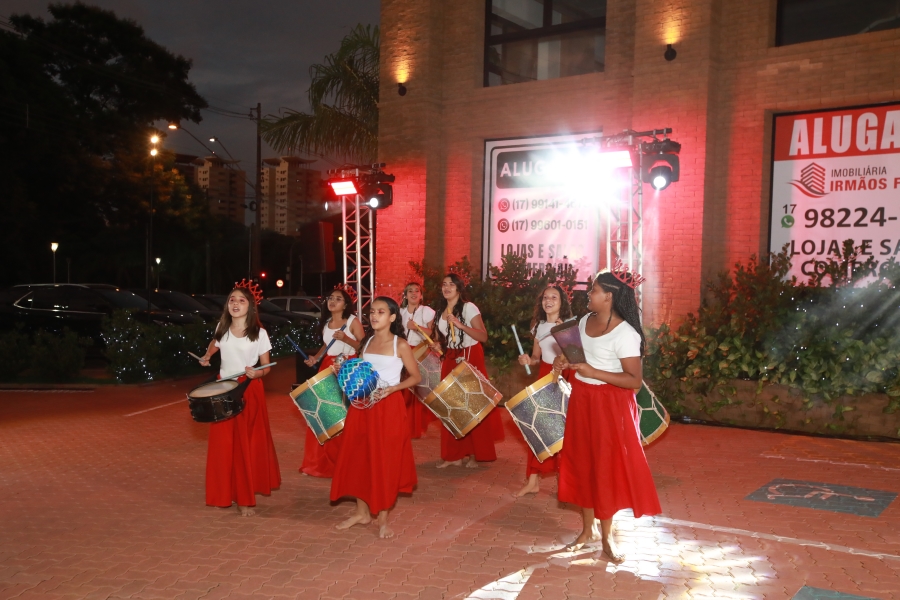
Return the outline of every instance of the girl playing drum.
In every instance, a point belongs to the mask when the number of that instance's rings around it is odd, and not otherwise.
[[[639,428],[639,413],[634,392],[642,386],[642,357],[645,350],[645,341],[633,287],[643,281],[617,264],[615,271],[597,275],[589,294],[588,314],[578,323],[587,363],[569,364],[564,355],[557,356],[553,366],[557,371],[571,367],[575,372],[565,428],[565,445],[559,461],[559,500],[577,505],[582,509],[583,529],[569,549],[577,550],[587,543],[600,541],[605,555],[614,563],[620,563],[625,559],[618,551],[611,535],[612,518],[618,510],[631,508],[635,517],[660,514],[661,510],[654,483],[641,443]],[[600,532],[594,519],[600,520]]]
[[[421,377],[410,346],[404,338],[403,326],[400,320],[400,308],[394,300],[386,297],[378,297],[372,302],[370,314],[371,334],[363,340],[361,357],[372,364],[380,379],[389,385],[385,388],[378,388],[372,395],[378,401],[368,408],[349,407],[342,436],[345,440],[341,447],[331,487],[330,500],[335,501],[348,496],[357,498],[357,506],[349,518],[337,525],[337,529],[346,529],[357,524],[371,523],[371,515],[376,515],[380,538],[393,537],[393,532],[388,525],[388,511],[396,502],[398,492],[411,493],[417,481],[405,405],[402,392],[419,383]],[[401,381],[401,374],[404,368],[410,375]]]
[[[221,351],[221,364],[219,377],[225,377],[242,371],[246,372],[238,381],[252,380],[243,395],[245,409],[233,418],[210,424],[206,477],[206,504],[210,506],[229,507],[236,503],[242,516],[254,515],[255,493],[267,495],[280,486],[281,476],[270,429],[262,379],[271,369],[252,370],[257,363],[268,364],[271,345],[266,330],[261,328],[258,316],[257,304],[263,296],[256,286],[242,281],[230,294],[213,339],[200,362],[203,366],[209,366],[209,360],[217,351]]]
[[[336,358],[342,355],[346,359],[355,355],[364,333],[361,323],[353,313],[355,309],[356,292],[351,287],[341,284],[336,286],[326,299],[329,316],[323,312],[320,328],[323,344],[315,355],[308,358],[305,362],[308,366],[314,366],[322,358],[319,372],[331,368]],[[320,445],[313,431],[307,427],[304,449],[304,458],[299,472],[316,477],[329,478],[333,476],[335,465],[343,438],[341,434]]]
[[[421,285],[417,282],[410,282],[405,287],[399,315],[406,333],[406,338],[410,346],[414,348],[425,340],[416,327],[424,331],[431,331],[436,311],[422,303],[423,299]],[[404,391],[408,413],[411,437],[417,440],[424,433],[433,415],[417,398],[412,388]]]
[[[572,313],[567,295],[559,285],[551,284],[537,298],[531,325],[531,332],[535,339],[531,356],[523,354],[518,357],[519,364],[532,366],[540,364],[537,378],[541,379],[552,371],[554,360],[561,352],[558,344],[550,333],[552,327],[570,318]],[[558,454],[546,459],[542,464],[529,449],[527,453],[526,484],[516,495],[518,497],[539,492],[540,475],[558,472]]]
[[[479,309],[465,298],[463,280],[453,272],[444,277],[441,288],[442,296],[438,309],[439,317],[436,321],[436,345],[445,348],[441,365],[441,379],[446,378],[463,359],[487,376],[482,345],[488,337]],[[484,420],[462,439],[457,440],[445,427],[441,428],[441,460],[437,468],[463,465],[469,468],[477,468],[479,461],[496,461],[494,440],[502,437],[502,428],[498,411],[492,410]]]

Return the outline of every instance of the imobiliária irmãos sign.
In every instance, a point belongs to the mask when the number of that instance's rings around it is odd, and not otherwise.
[[[769,250],[778,253],[786,243],[792,255],[792,275],[805,282],[829,256],[836,259],[844,240],[852,239],[854,244],[862,249],[863,259],[870,255],[880,262],[900,253],[900,103],[781,115],[775,117],[771,200]]]

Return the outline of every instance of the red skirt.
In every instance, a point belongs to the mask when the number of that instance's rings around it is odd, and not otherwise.
[[[573,378],[572,383],[573,389],[568,408],[564,442],[564,452],[560,452],[558,500],[586,508],[593,508],[597,519],[610,519],[619,509],[632,508],[635,517],[660,514],[661,508],[653,480],[641,443],[639,431],[639,412],[633,391],[608,384],[594,386]]]
[[[559,453],[548,458],[541,463],[526,444],[527,460],[526,477],[529,477],[533,474],[550,474],[558,472],[559,468]],[[552,371],[552,363],[548,363],[542,360],[541,362],[537,379],[541,379]],[[567,371],[563,374],[566,379],[569,371]]]
[[[311,429],[307,426],[304,447],[304,457],[299,471],[311,476],[325,478],[332,478],[343,438],[343,432],[325,442],[324,445],[320,444],[316,436]],[[321,364],[319,372],[331,368],[335,357],[326,355]]]
[[[255,379],[249,385],[243,395],[245,407],[241,413],[231,419],[211,424],[210,429],[206,474],[206,504],[210,506],[229,507],[235,502],[240,506],[256,506],[255,493],[269,495],[273,489],[279,488],[281,483],[280,471],[270,429],[263,384],[261,380]]]
[[[345,440],[341,447],[331,487],[330,500],[336,501],[343,497],[354,497],[365,501],[373,515],[393,507],[399,493],[411,493],[417,482],[417,478],[403,394],[397,391],[367,409],[349,408],[342,436]]]
[[[457,440],[445,427],[441,426],[441,458],[445,461],[456,461],[473,454],[478,462],[493,461],[497,459],[494,442],[503,440],[503,430],[499,411],[494,408],[482,422],[475,427],[462,439]],[[482,344],[478,343],[468,348],[462,349],[449,349],[445,351],[442,363],[441,374],[442,379],[446,378],[457,365],[456,358],[464,357],[467,362],[487,376]]]
[[[429,423],[436,418],[426,406],[421,402],[416,394],[410,387],[402,391],[407,411],[407,416],[410,429],[410,435],[412,439],[420,439],[427,429]]]

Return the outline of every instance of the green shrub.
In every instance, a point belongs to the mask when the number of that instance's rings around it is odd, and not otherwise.
[[[21,324],[14,329],[0,334],[0,381],[9,381],[14,379],[30,365],[30,340],[28,335],[22,331]]]
[[[34,334],[29,354],[33,371],[38,378],[43,381],[58,382],[69,381],[76,378],[84,365],[85,351],[92,343],[89,338],[82,338],[67,328],[63,328],[61,335],[56,335],[48,331],[40,330]]]
[[[890,400],[884,411],[890,413],[900,409],[900,295],[900,291],[890,278],[898,272],[892,260],[881,267],[882,279],[863,284],[862,279],[875,272],[873,261],[858,262],[859,250],[847,241],[840,257],[829,259],[822,275],[803,285],[794,279],[784,279],[791,265],[785,250],[762,261],[752,256],[747,265],[737,263],[733,273],[724,273],[708,286],[708,295],[696,316],[691,315],[674,331],[666,324],[648,332],[649,352],[645,364],[645,374],[654,384],[654,389],[675,415],[680,401],[689,393],[701,399],[715,389],[720,397],[704,407],[709,414],[732,402],[735,391],[728,380],[745,379],[759,381],[758,390],[768,383],[782,384],[797,389],[809,407],[816,400],[835,404],[835,417],[839,419],[845,407],[836,406],[836,398],[874,392],[887,394]],[[826,277],[832,285],[824,288]]]

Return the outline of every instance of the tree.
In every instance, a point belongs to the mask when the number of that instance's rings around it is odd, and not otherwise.
[[[17,225],[0,239],[0,250],[8,260],[9,268],[0,270],[0,285],[49,279],[48,242],[57,240],[66,251],[81,250],[76,259],[82,279],[119,282],[118,273],[133,269],[132,280],[142,281],[144,232],[149,210],[149,194],[153,188],[158,222],[180,230],[180,239],[200,222],[209,209],[199,193],[169,168],[170,156],[150,161],[148,142],[155,120],[187,120],[199,122],[206,103],[188,79],[192,61],[171,53],[145,36],[143,29],[132,21],[117,18],[113,12],[78,3],[49,5],[52,21],[24,15],[11,16],[7,31],[0,32],[0,192],[8,218]]]
[[[311,84],[308,92],[311,114],[290,110],[282,117],[270,116],[262,122],[262,136],[275,149],[282,152],[298,151],[315,155],[330,155],[355,162],[372,163],[377,157],[379,78],[379,27],[357,25],[342,41],[338,51],[325,57],[324,64],[315,64],[310,68]]]

